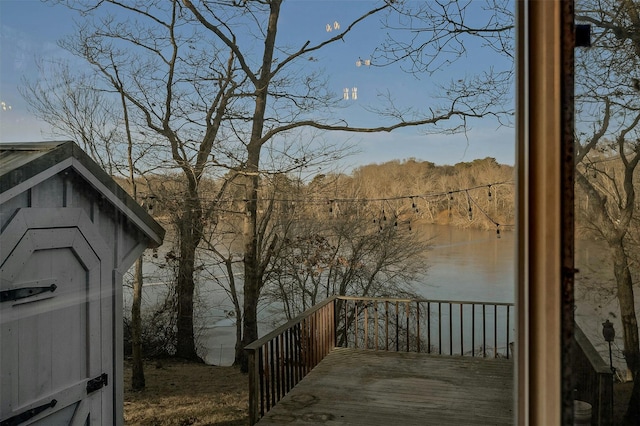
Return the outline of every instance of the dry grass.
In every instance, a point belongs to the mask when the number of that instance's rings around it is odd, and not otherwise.
[[[176,426],[197,425],[235,426],[248,424],[248,391],[247,376],[242,374],[238,369],[231,367],[223,367],[172,360],[148,362],[145,366],[146,389],[141,392],[132,392],[130,386],[130,365],[125,362],[125,389],[124,416],[126,425],[172,425]]]

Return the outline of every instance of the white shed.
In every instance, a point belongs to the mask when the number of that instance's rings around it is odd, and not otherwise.
[[[162,243],[164,229],[73,142],[44,142],[0,145],[0,426],[23,424],[68,425],[107,425],[123,423],[122,276],[147,247],[156,247]]]

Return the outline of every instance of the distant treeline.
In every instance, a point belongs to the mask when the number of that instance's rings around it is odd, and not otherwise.
[[[319,174],[307,181],[283,173],[261,176],[261,189],[259,200],[263,212],[275,203],[281,211],[295,212],[299,218],[347,214],[365,215],[374,222],[396,221],[401,226],[409,226],[413,222],[448,224],[460,227],[511,230],[514,223],[515,167],[508,165],[500,164],[492,157],[451,165],[437,165],[431,162],[412,159],[390,161],[380,164],[370,164],[356,168],[350,174],[338,173]],[[178,174],[146,176],[145,182],[138,187],[145,205],[151,206],[156,217],[170,221],[169,215],[177,211],[177,203],[183,202],[182,183]],[[232,172],[222,177],[202,181],[200,192],[204,204],[210,203],[209,210],[213,221],[234,221],[232,217],[242,214],[245,201],[243,188],[231,184],[221,193],[224,181],[232,178]]]

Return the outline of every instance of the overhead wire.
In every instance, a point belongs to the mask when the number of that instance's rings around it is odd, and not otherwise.
[[[450,189],[445,191],[383,197],[288,197],[284,198],[276,197],[259,197],[252,200],[245,198],[235,197],[209,198],[205,196],[200,197],[200,201],[205,202],[229,203],[268,202],[289,203],[293,205],[328,205],[328,211],[333,217],[337,217],[340,211],[339,204],[354,203],[381,203],[381,218],[384,222],[386,218],[385,206],[391,209],[390,202],[395,201],[408,200],[414,213],[418,213],[419,209],[416,203],[416,199],[421,199],[428,203],[430,199],[446,199],[450,218],[452,214],[452,202],[455,194],[465,194],[467,199],[468,214],[469,220],[473,222],[473,206],[479,210],[488,220],[496,226],[496,233],[500,238],[500,227],[510,227],[514,224],[502,224],[497,221],[486,211],[480,205],[471,195],[470,191],[486,188],[488,189],[488,199],[491,203],[495,198],[495,192],[491,190],[502,185],[514,185],[513,180],[507,180],[472,186],[464,188]],[[162,197],[163,199],[182,200],[177,194],[171,197]],[[242,213],[225,209],[225,213]],[[397,216],[394,212],[394,220],[398,221]]]

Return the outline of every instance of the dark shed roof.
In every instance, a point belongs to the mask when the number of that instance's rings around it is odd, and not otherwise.
[[[0,202],[9,199],[23,191],[23,185],[29,186],[31,179],[36,183],[41,180],[40,176],[51,170],[59,172],[72,168],[79,174],[99,193],[107,199],[119,210],[149,238],[149,246],[153,247],[161,245],[166,231],[149,214],[96,163],[76,144],[70,141],[48,142],[0,143]]]

